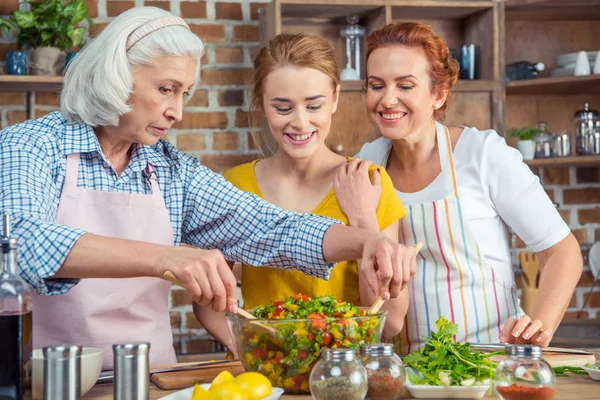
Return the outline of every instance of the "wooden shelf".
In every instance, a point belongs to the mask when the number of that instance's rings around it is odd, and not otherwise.
[[[475,0],[471,1],[394,1],[391,3],[392,7],[392,20],[419,20],[442,19],[461,19],[466,18],[476,13],[492,8],[494,5],[494,1],[484,1]]]
[[[13,92],[22,91],[51,92],[58,92],[63,84],[63,76],[42,76],[0,75],[0,91],[9,91]]]
[[[541,167],[539,168],[548,167],[554,168],[559,167],[577,167],[596,166],[600,167],[600,156],[593,155],[595,156],[577,156],[565,157],[543,158],[526,161],[524,162],[531,167]]]
[[[507,20],[539,20],[543,21],[588,20],[600,20],[600,0],[507,0],[505,4],[505,15]]]
[[[595,75],[562,77],[557,77],[537,78],[510,82],[506,84],[506,95],[571,95],[596,93],[600,93],[600,73]]]

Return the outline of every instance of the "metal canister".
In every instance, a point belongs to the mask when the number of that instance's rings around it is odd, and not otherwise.
[[[114,400],[148,400],[149,396],[149,357],[150,343],[144,342],[139,343],[117,344],[113,344],[114,368]]]
[[[72,345],[60,345],[58,346],[48,346],[43,348],[44,364],[44,400],[79,400],[81,396],[81,356],[82,350],[80,346]]]
[[[578,110],[574,116],[574,122],[576,130],[576,152],[578,155],[593,154],[590,145],[590,138],[594,136],[596,123],[599,119],[598,111],[591,109],[588,103],[584,103],[584,110]]]
[[[568,131],[562,130],[556,137],[554,141],[554,152],[555,156],[560,157],[564,157],[571,156],[571,137]]]

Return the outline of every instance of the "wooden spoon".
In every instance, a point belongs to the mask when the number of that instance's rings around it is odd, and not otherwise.
[[[385,301],[380,294],[375,300],[373,304],[366,313],[370,314],[374,314],[378,312]],[[423,245],[420,241],[418,243],[414,245],[415,254],[418,254]]]

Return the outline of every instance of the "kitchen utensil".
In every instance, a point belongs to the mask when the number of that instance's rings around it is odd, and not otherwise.
[[[554,155],[558,157],[566,157],[571,156],[571,137],[567,130],[562,130],[556,137],[554,141]]]
[[[369,310],[368,311],[369,314],[376,314],[384,303],[385,301],[379,294],[375,300],[373,304]],[[418,254],[423,245],[420,241],[414,246],[415,252],[415,254]]]
[[[519,255],[520,264],[527,281],[527,286],[536,288],[537,277],[538,271],[539,273],[540,263],[539,259],[535,253],[529,252],[521,252]]]
[[[225,370],[229,371],[232,375],[237,376],[245,371],[239,359],[230,363],[222,364],[207,365],[197,369],[157,373],[151,375],[150,379],[158,388],[165,390],[174,390],[183,389],[192,386],[196,383],[209,383],[221,372]]]
[[[163,278],[178,286],[183,287],[183,283],[174,275],[172,271],[168,270],[163,273]],[[250,319],[258,319],[250,313],[238,307],[237,314],[245,318]],[[262,326],[266,330],[273,334],[277,333],[274,328],[264,325],[257,321],[256,324]]]
[[[150,375],[169,372],[188,371],[193,371],[205,368],[211,368],[240,362],[236,360],[218,360],[216,361],[207,361],[197,362],[179,363],[158,365],[150,368],[149,373]],[[113,371],[107,371],[100,374],[96,384],[111,383],[114,379],[114,375]]]
[[[137,343],[113,344],[114,366],[114,396],[115,400],[147,400],[149,395],[149,359],[150,343],[143,342]]]
[[[593,355],[593,353],[587,351],[576,349],[563,348],[557,347],[547,347],[542,349],[542,353],[566,354],[585,355]],[[506,346],[505,344],[489,343],[488,344],[484,343],[479,344],[473,343],[469,346],[473,350],[487,352],[504,351]]]
[[[593,151],[594,137],[596,132],[595,125],[599,118],[598,110],[590,109],[589,103],[584,103],[584,109],[576,111],[574,115],[574,122],[576,130],[576,146],[577,154],[583,155],[590,154],[594,154]]]
[[[47,346],[43,348],[44,364],[44,383],[43,396],[44,400],[79,400],[81,397],[81,356],[82,350],[80,346],[74,345],[60,345],[58,346]]]

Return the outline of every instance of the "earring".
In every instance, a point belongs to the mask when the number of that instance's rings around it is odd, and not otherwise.
[[[435,107],[435,109],[439,109],[440,108],[440,104],[436,104]]]

